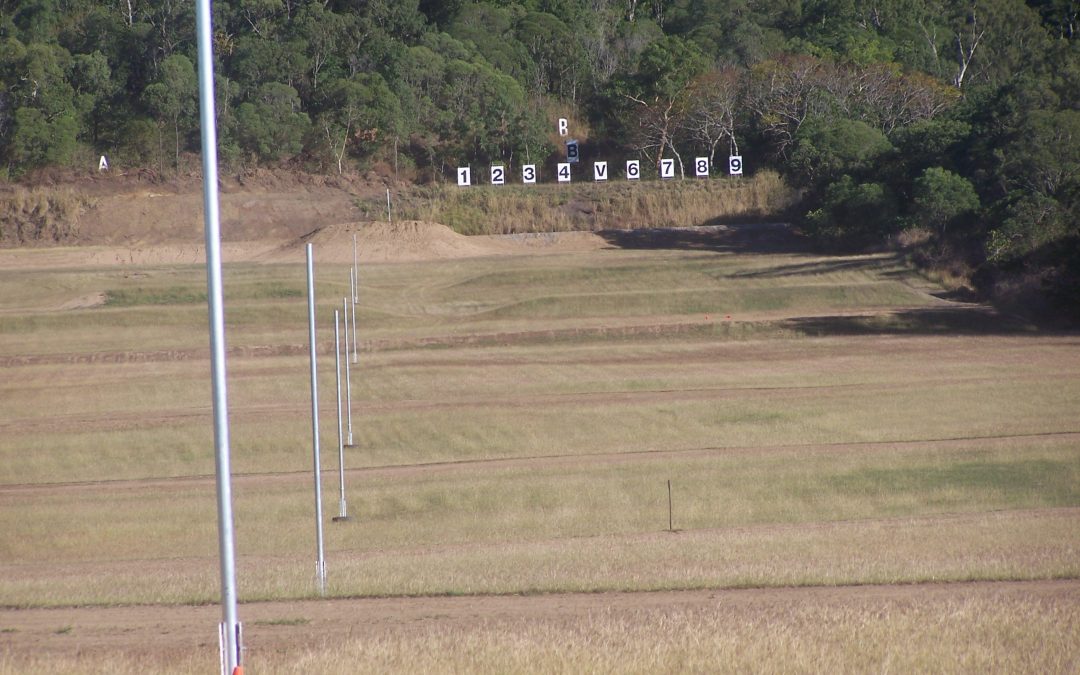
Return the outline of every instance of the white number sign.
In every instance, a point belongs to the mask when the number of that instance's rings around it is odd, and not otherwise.
[[[557,180],[561,183],[567,183],[571,181],[571,171],[569,163],[558,163],[557,168]]]
[[[458,186],[469,186],[471,183],[471,171],[469,167],[462,167],[457,169],[457,182]]]
[[[743,172],[743,165],[742,156],[729,156],[729,171],[730,175],[741,175]]]
[[[628,160],[626,163],[626,178],[629,180],[636,180],[640,179],[640,164],[639,160]]]
[[[607,161],[598,161],[594,163],[594,181],[606,181],[608,177],[607,170]]]
[[[503,185],[505,182],[505,167],[500,165],[492,165],[490,176],[492,185]]]
[[[709,177],[709,161],[708,157],[695,157],[695,168],[696,176],[707,178]]]
[[[530,165],[523,165],[522,170],[522,179],[524,184],[535,184],[537,181],[536,165],[528,164]]]
[[[662,159],[660,163],[660,179],[669,179],[674,178],[675,159]]]

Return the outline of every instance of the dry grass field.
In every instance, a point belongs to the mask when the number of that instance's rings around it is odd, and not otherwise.
[[[456,238],[434,226],[352,226],[315,234],[323,481],[328,587],[322,598],[314,581],[315,539],[303,252],[299,243],[234,249],[224,272],[239,585],[248,672],[1078,672],[1080,656],[1080,335],[1046,333],[981,306],[955,302],[893,255],[824,256],[806,252],[780,228],[768,225],[650,232]],[[163,252],[0,251],[0,672],[213,672],[219,592],[204,268]],[[339,508],[332,318],[347,293],[352,233],[362,234],[358,361],[351,369],[354,443],[345,453],[349,522],[331,523]]]

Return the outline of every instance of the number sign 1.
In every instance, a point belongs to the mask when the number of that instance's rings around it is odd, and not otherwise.
[[[501,165],[492,165],[490,173],[491,185],[503,185],[505,182],[505,167]]]
[[[594,163],[594,181],[605,181],[608,179],[607,166],[607,161],[598,161]]]
[[[524,184],[535,184],[537,181],[537,175],[536,166],[532,164],[523,165],[522,170],[522,179]]]
[[[674,178],[675,159],[662,159],[660,163],[660,179],[669,179]]]
[[[695,172],[697,177],[709,178],[709,157],[695,157]]]
[[[626,178],[629,180],[636,180],[640,179],[640,164],[639,160],[628,160],[626,163]]]
[[[471,171],[469,167],[461,167],[457,169],[457,186],[469,186],[471,183]]]
[[[742,175],[743,171],[743,162],[741,156],[731,155],[733,156],[729,156],[729,171],[730,175]]]
[[[569,163],[558,163],[557,168],[557,180],[561,183],[567,183],[571,181],[571,171]]]

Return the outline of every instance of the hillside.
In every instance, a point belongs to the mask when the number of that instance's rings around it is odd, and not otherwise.
[[[315,186],[370,174],[421,185],[438,185],[466,165],[480,178],[498,164],[511,175],[532,164],[549,183],[570,139],[578,141],[582,162],[639,160],[644,178],[653,176],[661,159],[688,177],[700,157],[721,174],[733,156],[747,173],[776,172],[803,196],[791,218],[822,246],[846,250],[875,249],[900,239],[919,244],[918,260],[1013,306],[1038,307],[1051,316],[1080,309],[1080,64],[1075,3],[1016,0],[732,3],[713,0],[450,2],[213,3],[219,151],[226,174],[247,175],[273,166],[318,176],[305,190],[319,207],[293,209],[286,198],[267,197],[265,227],[280,235],[316,218],[352,220],[343,201]],[[125,5],[97,0],[43,0],[0,4],[0,82],[5,93],[0,118],[0,177],[29,188],[40,171],[88,169],[105,154],[116,171],[176,180],[198,167],[196,50],[190,5],[153,0]],[[5,222],[2,241],[67,240],[77,234],[48,213],[81,211],[85,205],[61,200],[44,205],[28,232]],[[150,209],[116,207],[139,228],[124,235],[138,242],[150,212],[190,213],[190,202]],[[227,217],[235,224],[253,204],[230,197]],[[82,237],[96,232],[91,218]]]

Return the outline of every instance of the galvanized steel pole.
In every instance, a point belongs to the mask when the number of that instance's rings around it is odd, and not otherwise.
[[[351,383],[350,370],[348,361],[349,343],[349,335],[348,324],[346,321],[345,328],[345,346],[346,362],[345,366],[348,419],[347,425],[348,433],[348,438],[347,445],[351,447],[354,445],[353,438],[353,434],[351,408]],[[348,309],[348,300],[343,297],[343,310],[347,315]]]
[[[312,404],[312,430],[314,469],[317,553],[316,576],[320,592],[325,594],[326,570],[324,552],[322,514],[321,474],[318,420],[319,416],[317,384],[314,283],[313,260],[313,246],[310,242],[306,246],[307,270],[308,308],[311,398]]]
[[[358,297],[358,289],[359,281],[356,270],[354,269],[351,277],[353,292],[352,314],[353,344],[353,362],[354,364],[358,362],[357,351],[356,324],[356,304]],[[346,358],[348,357],[348,353],[346,351]]]
[[[336,309],[334,313],[335,349],[335,373],[337,417],[337,429],[339,464],[340,499],[339,508],[339,514],[333,521],[348,520],[345,493],[344,468],[344,453],[342,413],[341,378],[341,369],[340,358],[341,350],[339,313]]]
[[[220,245],[217,142],[214,94],[212,39],[212,18],[209,0],[196,0],[196,19],[204,197],[204,211],[211,363],[220,566],[222,609],[222,622],[219,626],[221,664],[224,675],[231,674],[241,663],[241,628],[238,620],[231,485],[230,449],[226,382],[224,324]]]

